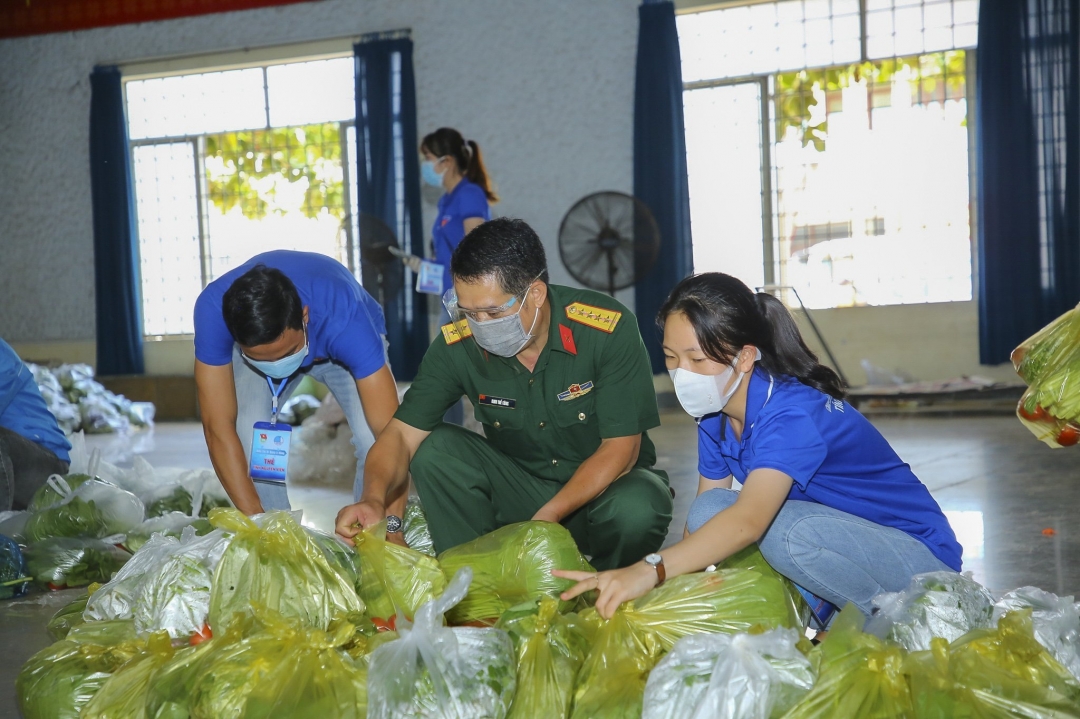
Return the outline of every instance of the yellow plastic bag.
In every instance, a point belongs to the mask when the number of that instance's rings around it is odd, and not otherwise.
[[[1021,422],[1039,439],[1052,448],[1076,445],[1080,440],[1080,306],[1062,315],[1017,347],[1011,356],[1015,370],[1029,386],[1017,405],[1016,413]]]
[[[174,659],[151,679],[147,701],[147,716],[155,719],[166,717],[191,717],[195,719],[284,719],[305,717],[361,719],[366,715],[366,666],[352,658],[342,650],[354,638],[355,628],[347,622],[337,620],[328,631],[309,628],[298,622],[255,608],[256,619],[247,618],[233,625],[225,635],[219,636]]]
[[[857,608],[849,604],[834,621],[826,639],[811,651],[809,658],[817,668],[818,679],[811,692],[785,715],[785,719],[834,719],[840,717],[863,717],[867,719],[907,719],[915,716],[911,695],[905,673],[905,651],[898,646],[887,646],[878,638],[860,631],[866,619]]]
[[[513,608],[504,614],[496,627],[508,632],[514,644],[517,657],[517,689],[507,719],[531,719],[535,717],[559,718],[568,716],[571,704],[576,676],[589,650],[590,630],[575,614],[560,615],[558,600],[545,596],[536,601]]]
[[[575,583],[570,580],[553,577],[551,569],[593,571],[578,549],[569,531],[558,523],[533,521],[510,524],[476,539],[443,552],[438,559],[447,578],[465,566],[472,566],[474,579],[466,598],[447,615],[451,623],[479,622],[492,625],[509,608],[545,595],[555,598]],[[562,602],[561,609],[566,611],[571,605]]]
[[[755,542],[717,565],[717,569],[743,569],[754,570],[765,576],[776,578],[782,584],[784,592],[784,599],[788,606],[790,627],[805,627],[810,619],[811,610],[793,582],[779,573],[768,564]]]
[[[251,613],[253,602],[285,617],[294,618],[310,628],[326,629],[334,617],[364,611],[365,607],[351,582],[331,566],[321,548],[288,512],[271,512],[263,517],[261,527],[234,508],[216,508],[210,512],[210,521],[216,527],[236,534],[215,569],[210,597],[209,624],[215,634],[222,632],[239,618]]]
[[[81,712],[80,719],[113,719],[119,717],[126,719],[145,719],[146,700],[151,676],[159,669],[170,661],[176,653],[167,632],[157,632],[148,638],[145,653],[129,661],[109,677]],[[194,651],[190,648],[182,651]]]
[[[67,639],[57,642],[32,656],[20,670],[15,687],[19,705],[24,719],[77,719],[83,709],[106,682],[112,673],[142,653],[146,642],[136,639],[132,621],[111,621],[77,626],[71,629]]]
[[[649,673],[663,655],[682,637],[702,633],[734,633],[782,627],[803,628],[791,614],[791,607],[783,582],[778,577],[744,569],[726,569],[675,577],[643,597],[620,607],[610,621],[603,621],[593,609],[583,610],[581,619],[597,627],[591,650],[579,674],[575,690],[572,718],[640,717],[645,685]]]
[[[386,525],[385,520],[369,530],[362,531],[354,539],[360,566],[360,595],[367,607],[368,616],[388,624],[399,612],[411,620],[420,606],[442,594],[446,587],[446,580],[438,563],[434,558],[417,551],[385,541]]]

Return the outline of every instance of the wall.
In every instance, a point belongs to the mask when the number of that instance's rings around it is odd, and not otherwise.
[[[0,193],[0,282],[6,298],[0,308],[0,335],[28,358],[93,361],[95,332],[92,222],[88,161],[89,74],[93,66],[333,38],[384,30],[411,28],[414,44],[420,133],[445,125],[456,127],[480,143],[503,200],[493,212],[525,219],[539,232],[547,247],[554,282],[568,282],[554,245],[559,224],[571,204],[584,195],[601,189],[632,190],[632,114],[638,0],[534,0],[528,3],[483,0],[325,0],[315,3],[0,41],[0,173],[4,191]],[[191,340],[170,340],[146,345],[147,371],[156,374],[191,373]],[[435,211],[427,196],[425,226],[430,227]]]

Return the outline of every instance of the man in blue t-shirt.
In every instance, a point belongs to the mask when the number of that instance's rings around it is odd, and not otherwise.
[[[43,485],[51,474],[65,474],[68,469],[70,444],[42,397],[32,373],[8,344],[0,338],[0,512],[15,509],[25,509],[36,490]]]
[[[307,373],[327,385],[342,408],[352,431],[358,461],[353,496],[360,497],[366,452],[398,408],[397,387],[386,359],[385,324],[381,308],[342,264],[321,254],[274,250],[256,256],[207,285],[195,303],[195,375],[203,425],[211,459],[223,485],[236,506],[247,514],[290,507],[285,482],[252,479],[250,469],[254,424],[273,420],[275,401],[280,408]]]

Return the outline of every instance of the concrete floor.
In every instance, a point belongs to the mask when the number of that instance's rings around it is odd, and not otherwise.
[[[996,594],[1024,585],[1035,585],[1062,595],[1080,593],[1080,528],[1076,520],[1080,497],[1080,449],[1049,450],[1011,417],[903,418],[875,418],[874,423],[926,484],[946,512],[964,549],[964,567]],[[25,658],[51,643],[43,627],[54,611],[80,592],[71,590],[52,594],[40,594],[0,604],[0,646],[5,651],[0,663],[0,719],[16,716],[13,681]],[[89,442],[120,463],[129,462],[133,451],[141,454],[156,467],[210,467],[199,424],[164,423],[127,441],[112,437],[93,437]],[[676,492],[675,513],[668,542],[678,540],[697,486],[695,423],[679,410],[663,411],[661,427],[651,433],[659,453],[659,466],[669,472]],[[351,499],[351,487],[308,485],[293,488],[290,493],[294,508],[303,508],[305,523],[331,531],[337,511]]]

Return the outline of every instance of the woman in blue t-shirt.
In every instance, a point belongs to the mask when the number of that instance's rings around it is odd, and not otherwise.
[[[451,288],[450,260],[454,250],[468,232],[491,218],[489,205],[498,201],[487,174],[478,144],[471,140],[466,141],[458,130],[443,127],[425,136],[419,146],[422,156],[421,175],[426,184],[443,188],[444,192],[438,202],[438,212],[432,231],[435,262],[443,267],[441,292]]]
[[[666,577],[703,570],[756,542],[768,563],[807,592],[841,608],[850,601],[869,616],[875,594],[903,589],[916,573],[961,569],[961,548],[937,502],[876,429],[844,399],[844,386],[834,371],[820,364],[805,344],[791,315],[780,301],[766,293],[753,294],[740,280],[722,273],[708,273],[686,278],[674,289],[659,313],[666,359],[679,402],[699,423],[699,489],[688,516],[684,540],[630,567],[597,574],[557,572],[580,582],[562,596],[566,599],[593,588],[600,591],[597,609],[608,618],[622,602],[644,595]],[[741,491],[732,490],[733,479],[743,484]]]

